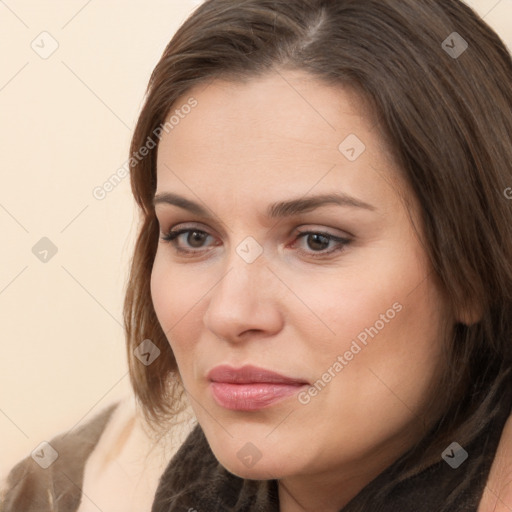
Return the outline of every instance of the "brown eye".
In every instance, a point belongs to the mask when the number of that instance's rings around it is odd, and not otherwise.
[[[208,235],[207,233],[199,231],[189,231],[189,233],[187,237],[187,244],[191,246],[191,247],[198,248],[202,247],[203,244]]]
[[[212,236],[206,232],[201,230],[186,228],[182,229],[169,231],[166,235],[162,236],[162,240],[169,243],[180,253],[199,253],[201,249],[205,249],[212,245],[214,240]]]
[[[329,247],[330,238],[324,235],[317,233],[312,234],[307,234],[307,243],[308,247],[314,251],[320,251],[324,250]]]
[[[300,253],[313,257],[326,257],[341,252],[351,243],[351,239],[341,237],[328,233],[313,231],[298,232],[299,233],[295,242],[298,246],[297,248]]]

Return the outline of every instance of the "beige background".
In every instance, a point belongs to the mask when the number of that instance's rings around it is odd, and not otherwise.
[[[129,142],[149,76],[174,31],[200,1],[186,0],[4,0],[0,0],[0,143],[2,159],[0,174],[0,231],[2,235],[0,277],[1,354],[0,363],[0,474],[42,442],[86,419],[129,391],[122,325],[122,302],[136,225],[135,210],[127,177],[101,201],[93,197],[93,189],[103,184],[127,159]],[[474,0],[469,2],[512,48],[512,0]],[[45,236],[58,248],[56,254],[43,263],[32,252],[33,246]],[[57,50],[46,59],[46,53],[58,44]]]

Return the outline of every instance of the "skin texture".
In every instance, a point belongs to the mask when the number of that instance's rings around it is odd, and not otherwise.
[[[216,457],[230,471],[240,477],[258,479],[279,478],[281,511],[337,511],[422,436],[434,417],[430,393],[443,368],[445,338],[456,320],[434,275],[398,191],[413,199],[360,96],[346,89],[328,86],[303,73],[280,70],[242,84],[217,80],[192,90],[175,104],[180,105],[193,95],[199,105],[161,140],[158,151],[157,194],[172,192],[206,207],[208,217],[168,203],[155,205],[162,237],[171,229],[188,228],[208,234],[202,238],[186,232],[172,243],[160,239],[153,269],[151,287],[155,311],[174,352],[190,402]],[[214,401],[206,374],[219,363],[239,367],[248,363],[313,383],[331,369],[331,380],[305,405],[294,395],[263,410],[232,412]],[[372,205],[374,210],[329,204],[292,217],[276,219],[266,216],[267,207],[274,202],[342,192]],[[335,362],[349,350],[357,336],[380,320],[383,325],[339,371],[332,370]],[[352,162],[337,147],[350,134],[356,134],[367,149]],[[250,235],[264,251],[250,264],[236,248]],[[298,230],[348,238],[352,241],[345,246],[313,236],[299,237]],[[249,442],[261,458],[249,467],[237,453]],[[400,309],[390,320],[388,311],[398,304]],[[255,246],[240,245],[254,255]],[[181,254],[176,248],[188,249],[191,254]]]

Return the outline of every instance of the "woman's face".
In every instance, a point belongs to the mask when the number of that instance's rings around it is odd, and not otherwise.
[[[443,362],[443,346],[452,322],[448,307],[397,190],[409,194],[376,128],[356,93],[322,84],[304,73],[281,72],[241,84],[218,81],[194,89],[176,103],[176,110],[195,97],[197,106],[180,110],[179,121],[162,138],[158,149],[156,211],[162,235],[183,230],[173,241],[159,241],[151,279],[152,297],[157,316],[173,350],[188,397],[216,457],[230,471],[244,478],[264,479],[329,474],[343,470],[345,475],[377,474],[423,435],[426,407]],[[235,371],[248,365],[280,374],[274,377],[261,371]],[[209,372],[224,364],[235,370]]]

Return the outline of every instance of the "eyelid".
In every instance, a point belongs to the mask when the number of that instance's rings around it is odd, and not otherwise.
[[[344,229],[337,228],[333,226],[329,226],[324,224],[305,223],[295,228],[295,233],[302,233],[307,232],[322,233],[334,237],[350,239],[354,239],[356,237],[352,233]]]
[[[195,231],[199,231],[204,232],[211,236],[218,237],[218,236],[214,230],[208,226],[200,222],[179,222],[171,225],[169,228],[165,229],[161,228],[161,232],[167,234],[171,232],[171,231],[175,232],[185,230]],[[163,225],[167,224],[167,222],[162,222]]]
[[[155,210],[155,216],[162,231],[164,231],[163,227],[166,225],[171,227],[165,230],[166,232],[179,226],[179,229],[188,227],[207,232],[218,237],[225,236],[227,231],[227,227],[220,219],[203,217],[194,215],[192,216],[182,211],[173,212],[173,208],[170,204],[170,209],[162,209],[159,217],[156,213],[156,207]],[[187,217],[198,219],[187,221],[183,219]]]

